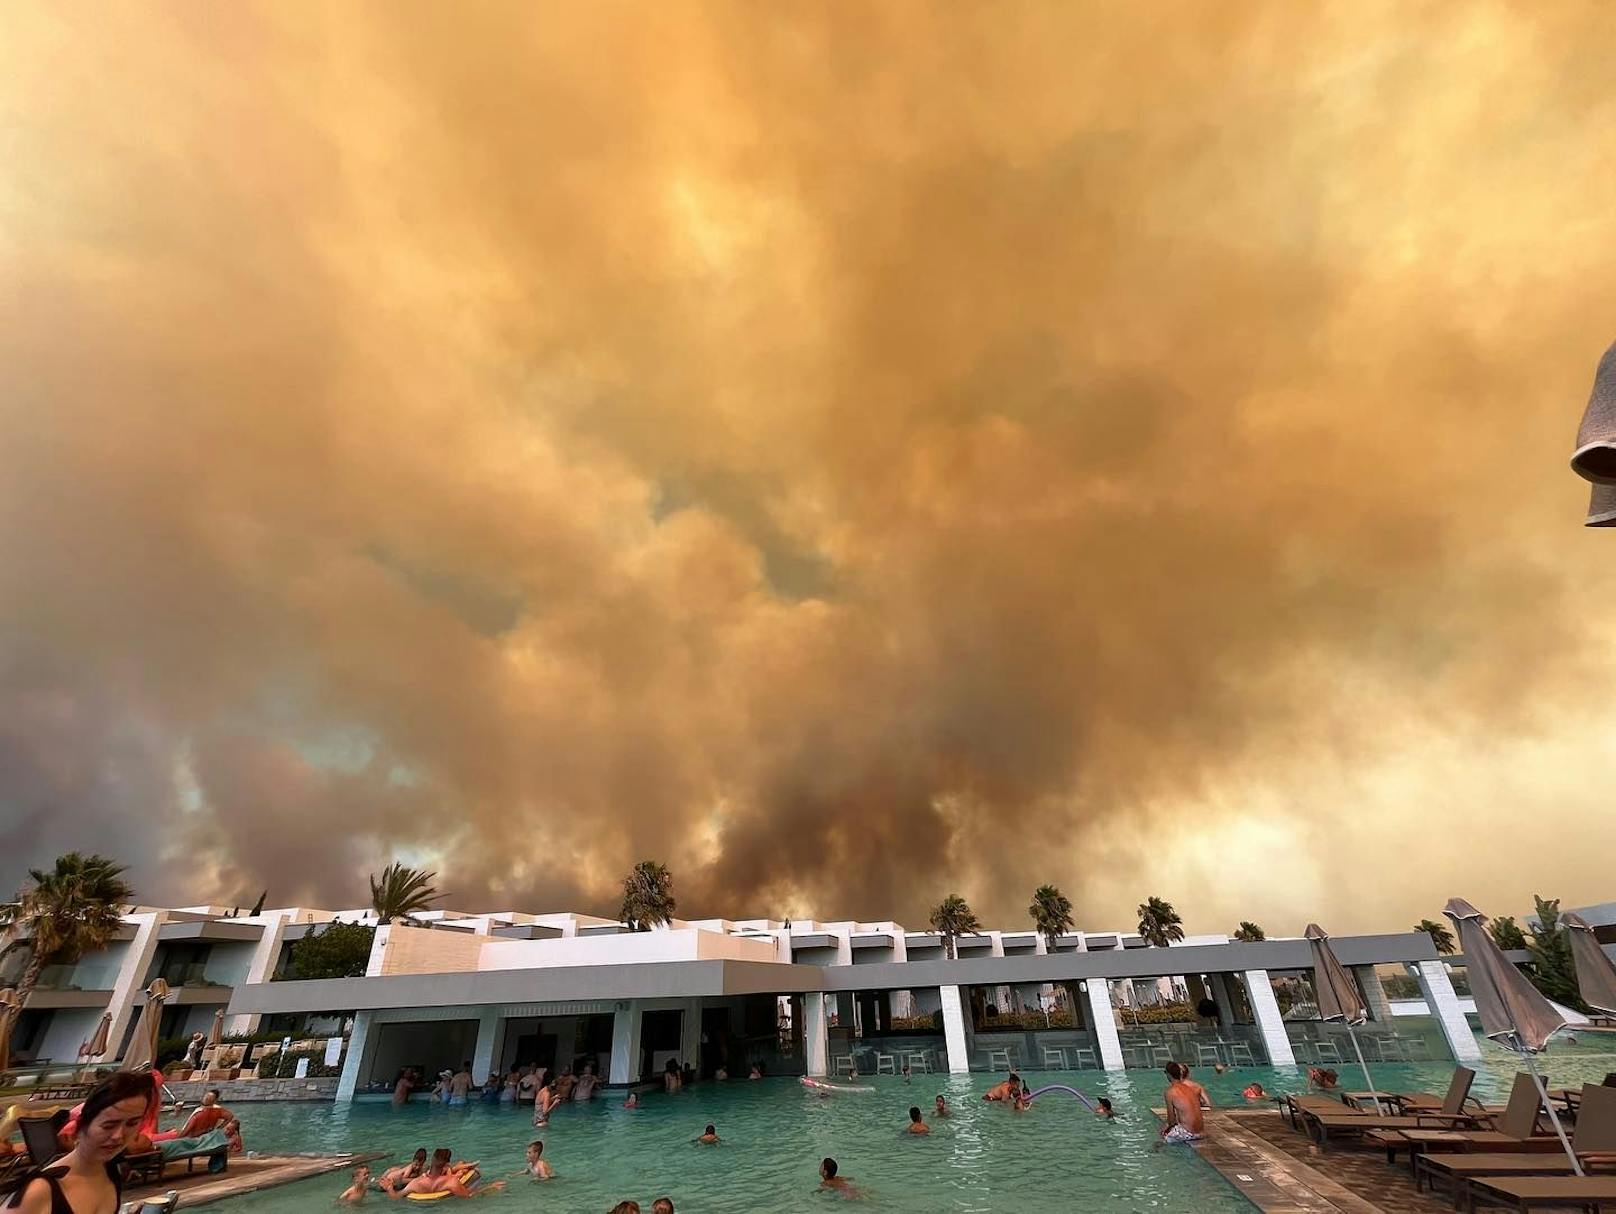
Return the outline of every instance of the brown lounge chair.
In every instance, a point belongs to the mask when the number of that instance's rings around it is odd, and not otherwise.
[[[1424,1111],[1414,1114],[1381,1116],[1366,1112],[1346,1110],[1337,1111],[1298,1110],[1308,1134],[1317,1142],[1322,1150],[1327,1148],[1332,1135],[1361,1137],[1367,1133],[1378,1131],[1435,1130],[1474,1126],[1480,1115],[1462,1111],[1474,1073],[1459,1067],[1441,1110]]]
[[[1411,1173],[1416,1169],[1419,1155],[1426,1150],[1445,1153],[1466,1152],[1550,1153],[1561,1149],[1555,1135],[1538,1133],[1541,1106],[1536,1088],[1528,1074],[1520,1073],[1517,1077],[1503,1114],[1484,1119],[1489,1123],[1478,1128],[1441,1130],[1420,1129],[1388,1131],[1375,1137],[1386,1150],[1388,1164],[1394,1163],[1397,1151],[1408,1150]]]
[[[1424,1154],[1415,1159],[1416,1189],[1442,1182],[1452,1189],[1457,1204],[1473,1178],[1573,1175],[1573,1171],[1556,1135],[1544,1135],[1544,1141],[1553,1146],[1552,1154],[1540,1149],[1529,1152],[1487,1151],[1458,1154]],[[1585,1167],[1609,1168],[1616,1159],[1616,1090],[1607,1097],[1596,1097],[1576,1126],[1571,1146]],[[1538,1105],[1537,1090],[1529,1074],[1518,1074],[1510,1101],[1516,1110],[1512,1128],[1521,1128],[1520,1105],[1527,1104],[1535,1112]]]
[[[1600,1209],[1608,1205],[1616,1208],[1616,1175],[1563,1175],[1484,1176],[1455,1177],[1455,1183],[1463,1185],[1462,1195],[1465,1209],[1475,1211],[1479,1197],[1489,1204],[1502,1204],[1520,1211],[1547,1209]],[[1616,1090],[1589,1084],[1579,1092],[1581,1112],[1572,1146],[1584,1166],[1616,1167]],[[1553,1158],[1570,1169],[1564,1157],[1545,1156],[1545,1160]]]
[[[1305,1094],[1301,1095],[1287,1095],[1276,1097],[1281,1111],[1294,1129],[1302,1129],[1301,1117],[1308,1112],[1342,1112],[1349,1111],[1342,1101],[1334,1097]]]
[[[1400,1115],[1409,1115],[1418,1111],[1439,1110],[1449,1107],[1457,1095],[1460,1107],[1470,1100],[1469,1093],[1475,1077],[1474,1070],[1456,1065],[1447,1094],[1440,1096],[1425,1092],[1393,1093],[1348,1092],[1344,1095],[1348,1104],[1361,1110],[1374,1111],[1374,1099],[1378,1096],[1381,1102],[1393,1104]]]

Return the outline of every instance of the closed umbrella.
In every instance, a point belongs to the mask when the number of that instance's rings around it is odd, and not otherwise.
[[[1444,907],[1444,914],[1454,923],[1465,962],[1470,988],[1485,1035],[1523,1057],[1575,1174],[1584,1174],[1532,1059],[1567,1021],[1504,955],[1486,928],[1486,917],[1464,899],[1453,898]]]
[[[144,1001],[134,1033],[123,1060],[123,1069],[132,1071],[144,1068],[154,1068],[164,1002],[171,991],[166,981],[160,978],[153,981],[144,994]]]
[[[1585,527],[1616,527],[1616,485],[1593,485],[1591,491],[1589,511],[1585,521]]]
[[[10,1041],[13,1025],[19,1010],[15,989],[9,988],[0,989],[0,1072],[10,1068]]]
[[[1572,469],[1580,476],[1595,484],[1616,484],[1616,344],[1605,351],[1598,366],[1593,387],[1577,437],[1577,446],[1571,460]]]
[[[1570,944],[1575,966],[1579,991],[1584,1002],[1597,1009],[1616,1015],[1616,965],[1604,951],[1597,939],[1591,926],[1581,917],[1572,912],[1561,916],[1560,923],[1570,931]]]
[[[85,1043],[82,1052],[83,1071],[94,1060],[107,1053],[112,1017],[111,1012],[103,1014],[92,1037]]]
[[[222,1042],[225,1009],[221,1007],[216,1009],[212,1026],[207,1044],[211,1051],[209,1056],[211,1060],[210,1065],[219,1066],[219,1053]]]
[[[1318,924],[1308,924],[1304,934],[1312,951],[1316,999],[1321,1021],[1342,1021],[1346,1026],[1377,1113],[1383,1112],[1354,1028],[1368,1020],[1367,1005],[1356,982],[1334,954],[1327,935]]]

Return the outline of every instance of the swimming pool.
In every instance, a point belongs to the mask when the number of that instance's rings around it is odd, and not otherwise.
[[[991,1077],[920,1076],[907,1086],[900,1077],[866,1080],[874,1094],[817,1099],[791,1079],[701,1084],[675,1096],[650,1094],[641,1110],[622,1110],[620,1096],[564,1107],[537,1136],[526,1111],[495,1105],[450,1110],[417,1103],[398,1110],[387,1104],[239,1106],[248,1147],[260,1151],[384,1151],[402,1158],[419,1146],[448,1146],[460,1157],[480,1160],[487,1177],[517,1171],[527,1142],[541,1136],[558,1179],[543,1184],[521,1180],[477,1209],[574,1211],[603,1214],[624,1197],[636,1199],[646,1211],[655,1196],[671,1195],[680,1213],[822,1210],[834,1198],[815,1192],[817,1162],[828,1154],[870,1194],[869,1207],[897,1211],[1005,1211],[1038,1208],[1221,1212],[1251,1210],[1246,1200],[1187,1148],[1155,1149],[1156,1124],[1148,1108],[1160,1103],[1161,1079],[1153,1073],[1038,1072],[1032,1085],[1061,1081],[1113,1100],[1124,1119],[1104,1124],[1064,1093],[1045,1096],[1023,1117],[977,1099]],[[220,1206],[221,1214],[285,1214],[327,1206],[347,1182],[341,1173],[234,1199]],[[1242,1068],[1222,1076],[1197,1072],[1218,1104],[1237,1104],[1243,1085],[1256,1080],[1272,1091],[1296,1090],[1306,1075],[1294,1069]],[[1376,1081],[1386,1087],[1444,1090],[1452,1064],[1373,1065]],[[1616,1066],[1616,1056],[1578,1053],[1546,1059],[1552,1083],[1596,1081]],[[901,1134],[911,1103],[927,1109],[939,1092],[956,1108],[926,1139]],[[1509,1059],[1497,1054],[1480,1067],[1475,1092],[1485,1098],[1502,1097],[1515,1071]],[[714,1122],[725,1144],[714,1148],[690,1144],[706,1122]]]

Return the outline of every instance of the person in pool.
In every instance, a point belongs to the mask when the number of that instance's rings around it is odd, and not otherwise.
[[[625,1098],[623,1105],[624,1109],[636,1109],[640,1108],[640,1104],[638,1094],[631,1090]]]
[[[380,1188],[386,1190],[401,1186],[425,1173],[429,1165],[429,1156],[426,1148],[419,1148],[415,1152],[410,1162],[392,1167],[384,1172],[379,1181]]]
[[[555,1082],[547,1077],[539,1086],[534,1105],[534,1126],[543,1126],[547,1124],[549,1115],[561,1101],[555,1089]]]
[[[1013,1102],[1020,1089],[1021,1083],[1019,1074],[1012,1071],[1005,1080],[994,1085],[981,1097],[984,1102]]]
[[[656,1199],[652,1205],[652,1214],[675,1214],[674,1205],[670,1197],[663,1196]]]
[[[535,1140],[529,1144],[526,1153],[526,1165],[524,1169],[524,1174],[536,1180],[549,1180],[554,1178],[554,1171],[550,1164],[542,1158],[544,1146],[542,1140]]]
[[[1242,1092],[1243,1097],[1249,1101],[1262,1101],[1268,1099],[1268,1095],[1260,1083],[1252,1082]]]
[[[951,1116],[951,1112],[948,1107],[945,1097],[940,1094],[935,1097],[934,1112],[934,1119],[947,1117]]]
[[[157,1091],[151,1074],[119,1071],[96,1088],[84,1102],[78,1114],[77,1133],[72,1149],[54,1161],[38,1161],[42,1167],[11,1200],[10,1208],[25,1214],[116,1214],[121,1204],[122,1178],[116,1160],[127,1148],[157,1102]]]
[[[721,1140],[718,1135],[714,1124],[710,1123],[705,1126],[702,1134],[693,1140],[694,1143],[704,1145],[718,1145]]]
[[[1337,1072],[1332,1069],[1314,1067],[1309,1069],[1309,1081],[1322,1090],[1333,1090],[1338,1087],[1339,1079]]]
[[[1097,1106],[1095,1110],[1095,1115],[1103,1119],[1114,1120],[1116,1116],[1110,1099],[1106,1098],[1099,1098],[1097,1102]]]
[[[352,1174],[352,1183],[337,1199],[340,1204],[356,1205],[362,1203],[370,1187],[371,1177],[371,1171],[368,1165],[362,1164],[355,1168]]]
[[[854,1185],[851,1178],[840,1176],[837,1162],[832,1157],[824,1157],[819,1170],[821,1190],[833,1191],[850,1198],[862,1196],[862,1191]]]
[[[456,1197],[469,1198],[499,1191],[505,1187],[505,1181],[500,1181],[472,1186],[463,1179],[464,1167],[451,1169],[452,1151],[441,1147],[434,1150],[427,1171],[414,1179],[401,1189],[389,1190],[390,1196],[397,1198],[417,1193],[426,1194],[446,1192]]]
[[[761,1080],[763,1076],[760,1067],[757,1063],[753,1063],[750,1068],[748,1078],[750,1080]]]
[[[641,1214],[641,1208],[638,1203],[632,1200],[626,1200],[619,1203],[613,1207],[609,1214]]]
[[[1029,1111],[1031,1107],[1031,1089],[1023,1082],[1011,1101],[1011,1112],[1022,1113]]]
[[[926,1135],[930,1133],[930,1127],[923,1122],[921,1110],[918,1106],[912,1106],[909,1110],[909,1123],[904,1131],[911,1135]]]

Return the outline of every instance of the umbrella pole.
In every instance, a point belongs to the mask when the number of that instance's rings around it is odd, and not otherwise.
[[[1556,1133],[1576,1175],[1581,1177],[1585,1174],[1548,1095],[1544,1081],[1533,1061],[1533,1056],[1530,1052],[1522,1051],[1523,1057]]]
[[[1384,1115],[1378,1097],[1378,1093],[1369,1071],[1354,1028],[1349,1022],[1346,1026],[1373,1102],[1377,1115]]]

